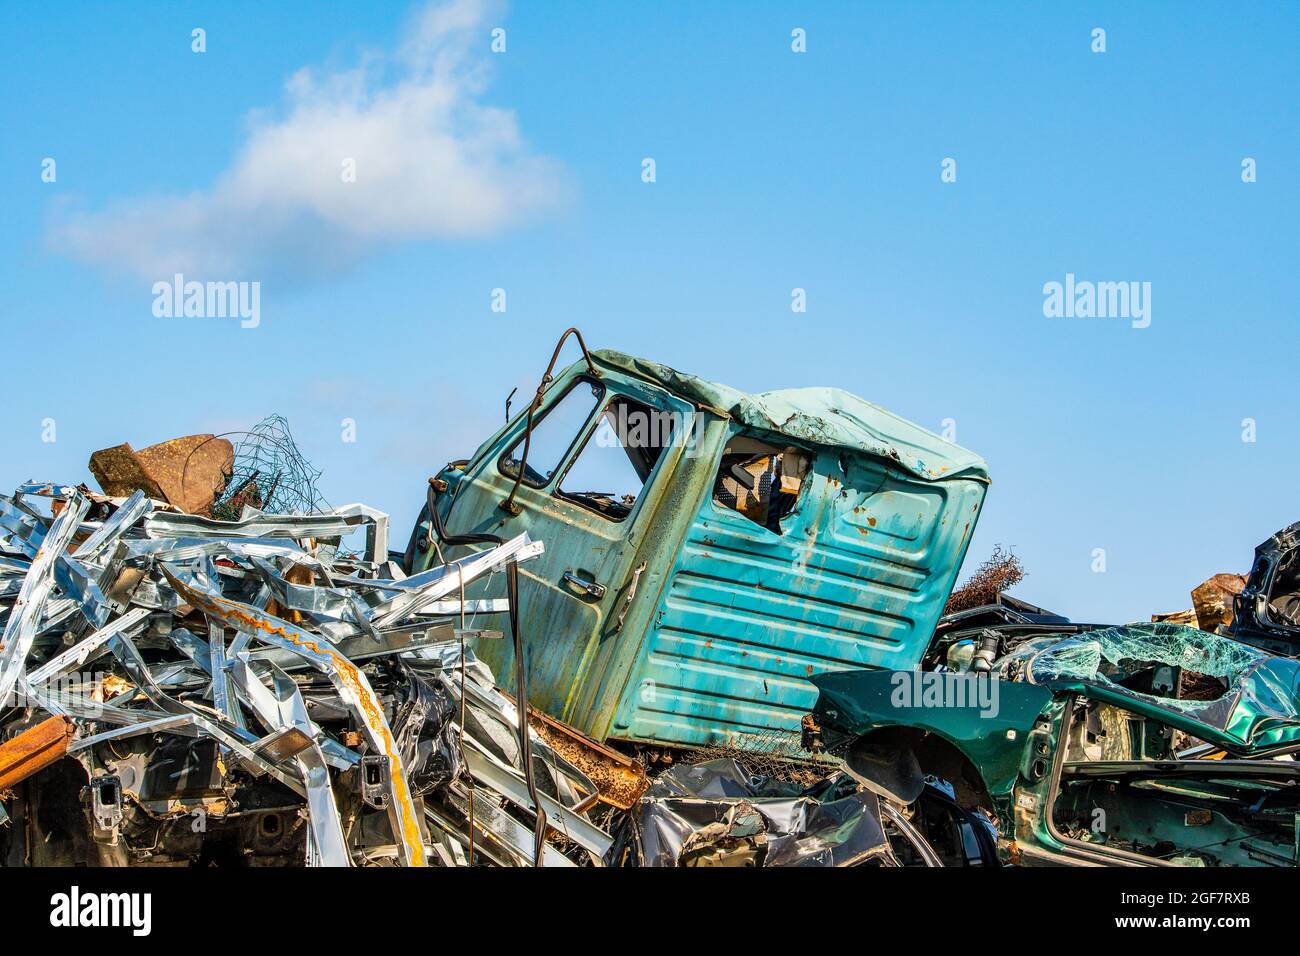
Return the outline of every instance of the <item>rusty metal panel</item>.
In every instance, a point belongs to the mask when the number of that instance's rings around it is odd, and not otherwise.
[[[126,496],[138,490],[155,499],[163,500],[188,513],[206,513],[223,489],[234,464],[234,448],[227,439],[208,434],[199,434],[170,440],[136,451],[127,443],[97,451],[90,456],[89,468],[108,496]]]
[[[558,754],[585,773],[597,787],[596,797],[603,803],[621,810],[627,810],[634,806],[649,785],[649,779],[644,767],[621,753],[604,746],[586,735],[530,706],[529,721],[535,732]],[[501,694],[517,706],[517,702],[506,691]]]

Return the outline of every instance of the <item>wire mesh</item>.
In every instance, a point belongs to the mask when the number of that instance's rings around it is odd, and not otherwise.
[[[245,432],[230,432],[218,437],[239,437],[235,447],[233,471],[224,491],[212,507],[212,516],[220,520],[237,520],[246,505],[266,512],[285,514],[312,514],[329,510],[329,506],[316,486],[322,472],[311,464],[296,445],[286,419],[280,415],[270,415]]]

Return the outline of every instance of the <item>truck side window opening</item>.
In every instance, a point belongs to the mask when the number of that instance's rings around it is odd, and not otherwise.
[[[572,465],[561,479],[559,495],[586,506],[615,521],[622,521],[628,516],[659,458],[672,441],[673,415],[619,395],[612,399],[604,409],[595,429]]]
[[[810,465],[810,455],[791,447],[781,448],[741,435],[732,437],[724,449],[714,489],[714,501],[719,505],[733,510],[752,521],[776,533],[781,534],[780,520],[793,511]]]
[[[586,379],[580,379],[572,385],[564,395],[534,421],[523,482],[533,487],[543,487],[549,483],[562,463],[566,454],[575,441],[604,395],[604,386]],[[524,437],[522,436],[498,462],[498,468],[505,475],[512,478],[517,477],[524,446]]]

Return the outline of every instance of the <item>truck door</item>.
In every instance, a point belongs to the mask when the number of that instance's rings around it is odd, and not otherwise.
[[[597,378],[578,371],[564,374],[550,387],[534,419],[531,442],[515,502],[520,512],[512,515],[500,508],[522,468],[524,415],[486,452],[471,463],[450,508],[448,527],[454,532],[486,530],[507,539],[525,531],[545,544],[545,555],[519,566],[519,601],[531,704],[565,721],[603,634],[620,613],[637,576],[641,532],[679,458],[693,407],[659,388],[610,374]],[[513,670],[513,649],[510,640],[484,640],[474,648],[500,678]]]

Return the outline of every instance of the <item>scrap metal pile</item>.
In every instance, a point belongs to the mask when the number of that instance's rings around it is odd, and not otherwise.
[[[165,509],[139,491],[117,499],[70,486],[30,483],[0,498],[0,594],[4,625],[0,678],[7,742],[0,749],[0,788],[30,784],[6,819],[9,863],[109,865],[241,862],[255,865],[464,864],[841,865],[846,861],[894,863],[877,800],[839,774],[813,788],[750,776],[730,759],[674,768],[642,796],[636,786],[604,801],[616,838],[587,814],[603,800],[598,785],[550,744],[562,724],[526,736],[530,762],[524,770],[519,710],[464,644],[465,637],[501,638],[501,633],[463,627],[467,616],[506,609],[504,598],[461,602],[464,584],[540,554],[544,546],[526,536],[409,577],[387,558],[387,516],[356,504],[318,515],[270,515],[247,508],[238,521],[225,522]],[[80,767],[81,779],[41,775],[67,755]],[[347,554],[340,542],[359,529],[368,533],[364,554]]]
[[[608,539],[546,509],[584,497],[541,497],[525,527],[552,544],[505,532],[520,482],[503,473],[469,485],[464,461],[430,479],[425,509],[403,554],[389,551],[389,516],[365,505],[326,506],[282,419],[267,419],[236,446],[218,435],[193,435],[141,449],[121,444],[92,454],[89,468],[104,490],[30,482],[0,498],[0,865],[990,866],[1112,863],[1179,866],[1296,865],[1300,725],[1300,524],[1261,543],[1249,576],[1218,574],[1192,591],[1193,609],[1124,628],[1075,622],[1004,593],[1025,575],[1014,555],[998,551],[956,592],[954,564],[928,599],[934,617],[881,659],[845,661],[841,631],[867,637],[877,591],[844,592],[844,602],[806,603],[796,632],[788,598],[845,578],[869,581],[875,564],[810,568],[804,539],[849,521],[860,549],[879,538],[880,522],[840,486],[851,475],[838,451],[820,482],[828,507],[781,515],[775,530],[717,504],[712,480],[695,484],[709,525],[707,563],[677,587],[657,533],[604,585],[566,566],[609,553]],[[765,555],[761,575],[725,564],[721,541]],[[504,435],[480,457],[498,469],[520,438]],[[625,691],[588,693],[587,712],[568,703],[595,677]],[[680,648],[663,619],[677,613],[676,632],[706,637]],[[790,495],[808,494],[809,472],[799,464]],[[590,661],[610,649],[622,653],[622,669]],[[456,526],[476,533],[448,534],[449,501],[459,500]],[[657,654],[635,655],[652,636],[665,641]],[[522,605],[518,565],[531,561]],[[686,535],[690,509],[670,516]],[[638,582],[659,562],[658,586]],[[734,456],[715,442],[721,469]],[[791,518],[815,524],[801,537]],[[1093,826],[1100,805],[1111,825]]]
[[[542,544],[525,536],[408,578],[387,557],[387,516],[357,504],[313,515],[272,515],[245,508],[239,520],[225,522],[169,509],[139,491],[118,499],[67,486],[29,483],[0,500],[0,696],[4,703],[0,787],[25,787],[6,814],[7,861],[52,864],[231,862],[274,864],[442,863],[565,864],[604,856],[612,840],[582,812],[595,803],[596,786],[538,736],[522,731],[514,704],[495,689],[492,674],[463,649],[468,614],[504,607],[497,598],[466,606],[454,598],[466,583],[542,553]],[[364,554],[349,554],[340,543],[360,529],[367,533]],[[519,758],[524,739],[532,760]]]
[[[136,450],[126,443],[93,453],[89,467],[104,490],[31,482],[0,498],[0,851],[6,864],[491,865],[752,865],[769,855],[805,865],[890,856],[874,796],[821,804],[797,786],[713,771],[707,779],[734,781],[686,800],[668,776],[650,793],[644,768],[535,709],[522,724],[513,697],[497,688],[493,673],[466,648],[466,638],[503,640],[501,632],[470,626],[477,615],[510,611],[508,598],[465,598],[466,585],[538,556],[544,546],[525,535],[410,576],[388,554],[388,515],[359,504],[327,510],[282,418],[258,424],[236,447],[221,436],[195,435]],[[343,544],[364,530],[366,547],[356,554]],[[709,822],[687,838],[692,817]]]

